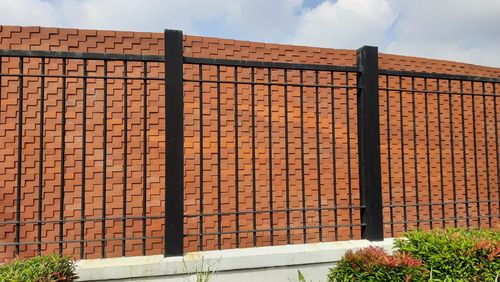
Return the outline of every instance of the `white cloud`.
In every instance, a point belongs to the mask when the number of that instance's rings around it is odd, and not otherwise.
[[[364,45],[377,45],[382,52],[458,61],[493,66],[500,66],[500,57],[498,53],[500,49],[500,0],[421,0],[417,1],[403,0],[339,0],[335,2],[326,1],[311,10],[304,10],[299,19],[299,27],[287,38],[287,42],[296,44],[338,48],[356,49]]]
[[[161,32],[164,28],[175,29],[182,29],[185,33],[209,36],[222,36],[250,40],[273,41],[278,42],[282,40],[289,30],[294,28],[303,0],[212,0],[208,1],[196,0],[0,0],[0,24],[19,25],[33,25],[96,29],[106,29]]]
[[[401,12],[393,31],[393,38],[384,48],[385,52],[442,59],[453,60],[500,67],[500,57],[498,53],[500,49],[500,0],[445,0],[435,1],[431,0],[409,1],[399,1],[393,0],[392,5]]]
[[[0,0],[0,24],[19,25],[35,25],[54,26],[59,24],[56,16],[56,11],[51,3],[38,0]]]
[[[387,1],[383,0],[339,0],[335,2],[326,1],[314,8],[303,12],[299,19],[299,25],[298,29],[294,31],[287,41],[294,44],[302,44],[325,47],[353,49],[361,47],[363,45],[378,45],[382,44],[386,33],[396,18],[396,12],[392,10]]]
[[[228,0],[12,0],[0,0],[0,24],[54,26],[63,27],[143,31],[160,31],[164,28],[181,29],[190,34],[303,45],[354,49],[366,45],[377,45],[382,52],[453,60],[500,67],[500,0],[323,0]]]
[[[303,0],[242,0],[240,1],[230,0],[225,9],[225,24],[226,34],[236,37],[242,36],[255,40],[277,42],[282,41],[289,32],[297,27],[298,23],[297,18],[300,13],[303,4]]]
[[[141,1],[133,0],[59,0],[53,3],[59,8],[60,14],[60,20],[64,25],[74,27],[143,31],[160,31],[164,28],[183,29],[189,32],[195,30],[195,22],[217,18],[223,15],[223,11],[219,8],[230,0],[199,1],[193,0],[174,1],[170,0],[165,1],[159,0],[143,0]]]

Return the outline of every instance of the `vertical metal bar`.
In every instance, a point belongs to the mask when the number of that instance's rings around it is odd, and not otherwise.
[[[84,251],[85,243],[85,224],[86,218],[85,211],[86,191],[85,193],[86,181],[86,150],[87,116],[87,59],[83,59],[83,114],[82,137],[82,165],[81,178],[82,176],[81,185],[82,183],[81,192],[81,216],[80,239],[80,259],[85,259],[85,249]]]
[[[404,137],[403,104],[403,91],[402,78],[403,77],[399,76],[399,101],[400,123],[400,133],[401,157],[402,163],[401,167],[402,173],[402,186],[403,208],[403,212],[404,224],[403,222],[405,232],[408,231],[407,224],[407,212],[406,185],[405,160],[404,141]]]
[[[204,132],[203,131],[203,71],[202,64],[198,64],[199,71],[199,114],[200,126],[199,139],[200,149],[199,153],[200,155],[200,163],[199,170],[200,180],[199,211],[200,215],[199,216],[199,250],[203,252],[203,210],[204,200],[203,202],[204,194],[203,184],[204,180],[204,158],[203,149],[204,145],[203,140],[204,140],[203,136]]]
[[[487,178],[486,185],[487,194],[488,204],[487,202],[488,210],[488,225],[490,229],[492,226],[492,217],[491,202],[490,179],[490,169],[488,146],[488,129],[487,124],[486,101],[486,96],[483,95],[483,112],[484,126],[485,146],[485,150],[484,155],[485,153],[486,168],[485,166],[486,174],[486,180]],[[482,94],[486,94],[485,86],[485,82],[483,80],[482,85]]]
[[[477,150],[476,123],[475,102],[474,83],[475,82],[471,81],[472,105],[472,114],[473,122],[472,120],[473,132],[473,140],[474,162],[475,187],[476,195],[476,208],[477,220],[478,228],[481,228],[481,219],[480,204],[479,199],[480,201],[479,184],[478,173]]]
[[[433,216],[432,211],[433,207],[432,198],[431,175],[430,162],[430,152],[429,129],[429,118],[428,105],[427,78],[424,78],[424,98],[425,116],[425,120],[426,142],[426,155],[427,175],[428,197],[429,203],[428,201],[428,205],[429,219],[430,229],[433,229]]]
[[[217,189],[217,196],[218,194],[217,202],[217,206],[218,218],[217,222],[218,226],[217,242],[219,251],[222,247],[222,241],[221,237],[222,227],[221,204],[221,100],[220,77],[220,65],[216,65],[217,77],[217,184],[218,182]]]
[[[103,176],[102,183],[103,181],[102,192],[102,209],[101,232],[101,257],[104,258],[106,254],[106,204],[107,198],[106,200],[107,168],[107,135],[108,105],[108,94],[107,92],[108,82],[107,78],[108,74],[108,64],[107,60],[104,60],[104,69],[103,102],[103,149]]]
[[[18,125],[17,164],[17,175],[16,204],[16,217],[15,240],[15,254],[19,256],[20,246],[20,231],[21,209],[22,169],[22,144],[23,140],[22,136],[23,132],[23,83],[23,64],[24,58],[20,56],[19,63],[19,69],[18,104]]]
[[[257,199],[256,198],[256,167],[255,140],[256,136],[255,135],[255,87],[254,83],[255,81],[255,72],[254,67],[251,67],[251,123],[252,155],[252,198],[253,204],[252,202],[253,228],[253,246],[255,247],[257,243],[256,230],[257,229],[256,212],[257,207],[256,204]]]
[[[454,227],[457,227],[458,225],[457,219],[458,215],[457,206],[456,201],[457,203],[456,181],[455,176],[455,165],[454,146],[454,142],[453,119],[453,104],[452,99],[453,97],[451,93],[452,91],[452,84],[450,79],[448,79],[449,104],[449,109],[450,129],[450,133],[451,157],[452,179],[453,200],[454,222]]]
[[[44,123],[45,101],[45,58],[41,58],[41,72],[40,95],[40,121],[39,144],[39,174],[38,197],[38,233],[37,254],[41,256],[42,227],[43,197],[43,174],[44,168],[43,164],[44,150]]]
[[[350,117],[351,119],[350,113],[349,80],[349,73],[345,72],[346,109],[347,145],[347,159],[348,181],[348,195],[349,217],[349,234],[351,241],[353,238],[353,212],[352,191],[352,183],[351,150],[351,142]],[[358,105],[359,108],[359,102]]]
[[[273,173],[272,166],[273,168],[272,134],[272,77],[272,73],[271,68],[268,68],[268,116],[268,144],[269,152],[268,150],[269,168],[269,205],[270,215],[269,213],[270,219],[270,237],[271,245],[274,245],[274,234],[273,229],[274,225],[273,220]]]
[[[392,177],[391,154],[391,146],[390,115],[390,101],[389,88],[390,84],[388,75],[386,75],[386,112],[387,134],[387,152],[388,170],[389,186],[388,184],[389,192],[389,209],[391,222],[390,226],[391,232],[391,237],[394,237],[394,213],[393,200],[392,181]]]
[[[334,206],[335,236],[335,240],[338,241],[338,210],[337,187],[337,177],[336,172],[337,168],[336,159],[336,146],[335,113],[335,97],[334,72],[330,70],[330,82],[331,88],[330,86],[331,96],[331,113],[332,135],[332,150],[333,180]]]
[[[362,237],[366,239],[374,241],[383,240],[384,235],[383,230],[382,196],[381,189],[380,139],[379,126],[378,68],[378,51],[377,47],[365,46],[357,50],[357,65],[361,71],[358,75],[357,79],[358,93],[357,97],[358,133],[358,143],[360,186],[360,193],[361,203],[366,207],[362,210],[361,219],[367,225],[362,227]]]
[[[67,62],[65,57],[62,60],[62,98],[61,96],[62,106],[61,110],[62,114],[62,119],[61,142],[61,155],[60,188],[59,211],[59,253],[61,256],[63,252],[64,230],[64,215],[65,177],[65,148],[66,144],[65,140],[66,136],[66,83],[66,77],[67,73],[66,68]]]
[[[127,80],[128,72],[128,68],[127,61],[123,61],[124,65],[123,74],[124,82],[123,106],[124,116],[123,139],[123,153],[122,176],[122,239],[122,256],[126,256],[126,244],[127,222],[127,196],[128,164],[128,78]]]
[[[466,141],[465,118],[464,101],[463,88],[463,82],[464,81],[460,80],[460,92],[461,108],[461,112],[462,134],[462,144],[463,150],[462,148],[463,155],[464,169],[463,173],[464,177],[464,188],[465,202],[466,222],[466,226],[469,227],[470,226],[469,211],[469,207],[468,186],[467,169],[466,146]]]
[[[291,243],[291,239],[290,224],[291,224],[290,217],[290,202],[289,179],[289,151],[288,124],[288,86],[287,71],[288,70],[284,69],[284,97],[285,131],[285,168],[286,172],[285,173],[286,203],[286,211],[287,233],[287,241],[289,245]]]
[[[239,146],[238,126],[239,128],[238,119],[238,68],[236,65],[234,68],[234,75],[235,79],[234,88],[235,86],[234,95],[234,110],[235,132],[235,193],[236,223],[236,247],[238,248],[240,243],[239,224]]]
[[[413,148],[414,153],[413,157],[414,161],[415,185],[415,191],[416,213],[416,219],[417,223],[416,224],[418,229],[420,226],[420,211],[419,188],[418,168],[417,153],[417,132],[416,134],[417,127],[416,120],[415,97],[415,77],[411,77],[411,91],[413,123]]]
[[[143,151],[142,158],[143,156],[142,165],[143,166],[142,173],[142,182],[143,186],[142,188],[143,192],[142,207],[142,248],[142,252],[145,257],[146,253],[146,243],[147,227],[146,223],[147,209],[147,179],[148,181],[147,172],[148,142],[148,65],[146,61],[143,64]]]
[[[165,226],[164,255],[168,256],[183,255],[183,241],[184,227],[183,223],[184,215],[184,138],[183,126],[184,124],[183,117],[183,37],[181,31],[171,30],[165,30],[164,36],[165,46],[165,97],[166,125],[165,135],[166,145],[166,164],[165,168],[166,182],[165,205]]]
[[[301,155],[301,181],[302,203],[302,214],[303,238],[303,242],[306,243],[307,241],[306,233],[307,229],[306,230],[307,225],[306,216],[306,204],[305,181],[305,168],[304,145],[304,121],[303,117],[304,113],[303,105],[304,101],[303,96],[303,71],[301,68],[300,73],[300,133]]]
[[[497,180],[498,188],[497,190],[498,194],[498,198],[496,199],[500,199],[500,151],[498,133],[499,132],[498,127],[498,122],[499,122],[497,114],[497,99],[499,96],[496,92],[496,83],[494,82],[492,83],[493,87],[493,93],[495,96],[493,97],[494,117],[495,124],[494,129],[495,127],[495,134],[496,152],[496,156],[497,176]]]
[[[441,201],[442,223],[442,227],[445,228],[446,224],[445,201],[444,197],[445,197],[444,189],[443,166],[442,140],[441,123],[441,105],[440,98],[441,94],[440,89],[440,79],[436,79],[437,87],[437,104],[438,126],[438,135],[439,153],[440,181]]]
[[[323,241],[322,218],[321,192],[321,162],[320,155],[321,157],[320,148],[319,117],[319,88],[318,86],[319,74],[317,70],[315,72],[315,95],[316,101],[315,99],[316,123],[316,155],[317,165],[316,163],[318,193],[317,197],[318,203],[318,214],[319,232],[319,236],[320,242]]]

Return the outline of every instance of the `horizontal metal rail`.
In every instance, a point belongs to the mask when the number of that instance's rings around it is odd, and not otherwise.
[[[500,217],[500,214],[491,214],[489,215],[476,216],[462,217],[451,217],[439,218],[427,219],[415,220],[399,221],[395,221],[385,222],[385,224],[395,225],[396,224],[401,224],[420,223],[424,223],[439,222],[456,220],[457,221],[463,221],[473,219],[492,218],[496,218]],[[470,225],[467,226],[470,228]]]
[[[13,57],[36,58],[56,58],[60,59],[95,60],[122,61],[137,61],[160,62],[164,62],[164,56],[158,55],[127,54],[109,53],[78,52],[53,51],[31,50],[12,50],[0,49],[0,57]]]
[[[261,229],[252,230],[254,229],[244,230],[231,231],[221,232],[217,232],[195,233],[188,233],[183,236],[185,237],[189,237],[202,235],[207,236],[221,235],[240,234],[257,232],[261,232],[284,231],[296,230],[313,229],[328,228],[349,227],[361,227],[366,226],[366,223],[360,223],[358,224],[345,224],[323,225],[309,226],[289,227]]]
[[[37,58],[51,58],[85,60],[132,61],[164,62],[164,55],[125,54],[113,53],[84,52],[49,51],[41,50],[20,50],[0,49],[0,57],[14,57]],[[189,64],[215,65],[224,66],[253,67],[262,68],[285,69],[310,70],[344,72],[361,72],[356,66],[344,66],[317,64],[306,64],[282,62],[272,62],[252,61],[228,59],[202,58],[192,57],[184,57],[184,63]],[[378,74],[380,75],[399,76],[421,78],[446,79],[469,81],[488,82],[500,83],[500,78],[477,76],[447,74],[443,73],[438,73],[420,72],[396,70],[379,69]]]
[[[310,211],[319,211],[323,210],[328,211],[342,210],[357,209],[363,209],[367,207],[363,206],[358,206],[352,205],[354,206],[343,206],[331,207],[309,208],[301,208],[281,209],[277,209],[271,210],[267,209],[263,210],[251,210],[235,212],[222,212],[190,214],[185,214],[184,217],[216,216],[223,215],[221,216],[236,215],[252,214],[267,213],[285,213],[289,212]]]
[[[489,77],[475,76],[463,75],[459,75],[440,73],[419,72],[409,71],[391,70],[383,69],[379,69],[378,75],[384,75],[402,77],[426,78],[433,79],[437,79],[470,81],[485,82],[500,83],[500,78]]]
[[[184,63],[189,64],[214,65],[233,67],[263,68],[282,69],[310,70],[324,71],[345,72],[359,72],[359,68],[352,66],[339,66],[333,65],[311,64],[290,63],[284,62],[276,62],[254,61],[240,60],[220,59],[206,58],[184,57]]]
[[[417,94],[421,94],[428,95],[426,94],[456,95],[467,96],[496,97],[500,97],[500,95],[498,94],[475,93],[458,92],[448,91],[436,91],[423,89],[393,88],[385,88],[383,87],[378,89],[381,91],[385,91],[402,92],[409,92]]]
[[[149,239],[164,239],[164,237],[162,236],[138,236],[136,237],[118,237],[102,239],[87,239],[81,240],[75,239],[59,241],[40,241],[18,242],[11,242],[3,243],[5,242],[0,242],[0,246],[15,246],[28,245],[45,244],[49,245],[53,244],[66,243],[92,243],[106,241],[122,241],[124,240],[131,241]]]
[[[307,84],[301,83],[303,84],[297,83],[278,83],[260,82],[242,81],[220,80],[206,80],[188,79],[184,79],[184,82],[195,83],[200,83],[223,84],[234,84],[236,83],[241,85],[245,85],[276,86],[283,86],[296,87],[315,88],[342,89],[361,89],[363,86],[353,85],[344,85],[322,84]]]
[[[6,74],[0,73],[0,76],[5,77],[13,77],[17,78],[21,77],[36,78],[52,78],[57,79],[61,78],[70,79],[92,79],[123,80],[146,80],[151,81],[149,80],[163,81],[165,77],[143,77],[135,76],[137,77],[113,76],[98,76],[86,75],[88,76],[80,75],[58,75],[36,74]]]
[[[398,207],[396,208],[408,207],[429,206],[453,205],[463,204],[480,203],[496,203],[499,201],[495,200],[479,200],[477,201],[452,201],[442,202],[422,203],[423,202],[417,203],[396,204],[394,204],[384,205],[384,208],[393,208]]]
[[[61,220],[56,219],[50,220],[28,220],[24,221],[22,220],[18,222],[14,220],[8,221],[0,221],[0,225],[22,224],[24,225],[29,224],[33,224],[42,223],[46,224],[63,223],[72,223],[81,222],[82,220],[81,218],[75,218],[71,219],[67,219]],[[153,219],[163,219],[165,215],[154,215],[150,216],[140,216],[118,217],[105,217],[89,218],[85,218],[84,221],[88,222],[107,221],[115,221],[130,220]]]

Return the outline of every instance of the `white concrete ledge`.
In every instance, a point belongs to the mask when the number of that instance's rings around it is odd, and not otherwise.
[[[253,271],[266,268],[264,281],[268,281],[272,270],[275,269],[283,275],[283,271],[292,271],[295,277],[298,269],[309,269],[304,271],[307,278],[317,281],[316,276],[321,276],[321,280],[325,280],[328,269],[343,256],[346,250],[362,248],[371,245],[378,245],[392,252],[393,244],[393,239],[387,239],[381,242],[370,242],[366,240],[345,241],[339,242],[279,246],[197,252],[188,253],[183,256],[165,258],[161,255],[102,259],[82,260],[77,263],[77,271],[80,281],[105,281],[109,280],[138,281],[149,280],[173,281],[181,278],[190,280],[196,272],[211,270],[217,270],[211,281],[231,281],[235,275],[251,271],[253,280],[258,280],[260,276]],[[314,265],[321,267],[321,271],[315,271]],[[229,274],[232,278],[223,279]]]

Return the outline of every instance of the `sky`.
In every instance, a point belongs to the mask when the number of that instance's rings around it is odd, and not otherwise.
[[[500,0],[0,0],[0,25],[10,25],[41,26],[161,32],[165,29],[181,29],[185,34],[228,38],[255,41],[345,49],[356,49],[364,45],[378,45],[380,52],[457,61],[488,66],[500,67]]]

